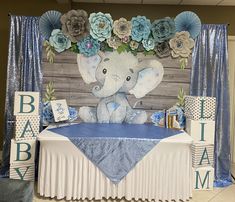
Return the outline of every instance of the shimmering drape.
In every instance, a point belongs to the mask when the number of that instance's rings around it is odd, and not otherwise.
[[[3,148],[3,165],[0,171],[1,176],[8,176],[9,166],[10,144],[12,138],[14,134],[14,117],[13,113],[14,101],[14,91],[41,91],[42,81],[41,63],[42,47],[42,39],[39,33],[39,17],[15,16],[11,16],[10,27],[10,31],[9,46],[8,55],[7,78],[6,94],[5,111],[5,128]]]
[[[203,25],[202,28],[201,33],[196,40],[192,58],[192,65],[191,80],[190,95],[196,95],[201,96],[203,95],[216,97],[217,105],[216,111],[215,130],[215,149],[214,153],[215,163],[215,186],[222,187],[231,184],[230,165],[230,134],[229,127],[230,123],[229,100],[228,75],[228,55],[227,32],[227,25]]]

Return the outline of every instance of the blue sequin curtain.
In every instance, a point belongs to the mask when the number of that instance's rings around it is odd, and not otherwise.
[[[17,16],[11,16],[10,21],[10,33],[8,55],[7,78],[6,94],[5,111],[5,128],[4,132],[3,153],[3,163],[2,167],[0,171],[0,176],[7,177],[9,173],[9,169],[10,147],[11,140],[14,134],[14,125],[15,125],[13,112],[14,102],[14,91],[41,91],[42,83],[41,61],[42,49],[42,38],[39,33],[39,17]]]
[[[204,95],[208,96],[212,96],[216,97],[217,104],[215,126],[215,149],[214,153],[215,163],[215,181],[214,185],[218,187],[223,187],[231,184],[230,165],[230,133],[229,129],[230,123],[229,98],[228,77],[228,55],[227,32],[227,25],[211,25],[207,24],[202,26],[201,34],[197,38],[195,42],[195,46],[192,57],[192,65],[190,95],[200,96]]]

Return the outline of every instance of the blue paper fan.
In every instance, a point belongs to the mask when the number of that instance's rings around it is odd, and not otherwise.
[[[201,30],[201,22],[199,17],[194,13],[190,11],[184,11],[176,16],[175,21],[174,19],[175,23],[176,31],[179,32],[183,31],[187,31],[189,32],[191,37],[194,39],[197,37]]]
[[[61,27],[61,25],[60,18],[62,14],[61,13],[57,11],[51,10],[46,12],[40,17],[39,24],[39,28],[40,32],[43,36],[44,38],[48,40],[51,35],[51,32],[55,29],[60,29]]]

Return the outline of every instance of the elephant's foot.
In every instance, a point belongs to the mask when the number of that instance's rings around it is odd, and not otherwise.
[[[80,107],[79,112],[78,111],[79,116],[84,122],[91,123],[96,123],[97,121],[96,112],[96,108],[88,107]]]
[[[147,113],[145,111],[141,110],[128,110],[126,115],[125,122],[131,124],[144,124],[147,120]]]

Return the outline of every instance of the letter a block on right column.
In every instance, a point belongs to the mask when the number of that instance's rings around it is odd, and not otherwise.
[[[215,126],[215,121],[205,120],[195,120],[187,119],[186,122],[186,130],[189,135],[191,135],[194,140],[195,143],[199,142],[203,143],[202,142],[210,144],[214,144]]]
[[[193,182],[194,190],[211,190],[213,189],[214,173],[214,168],[209,166],[210,167],[193,168]]]

